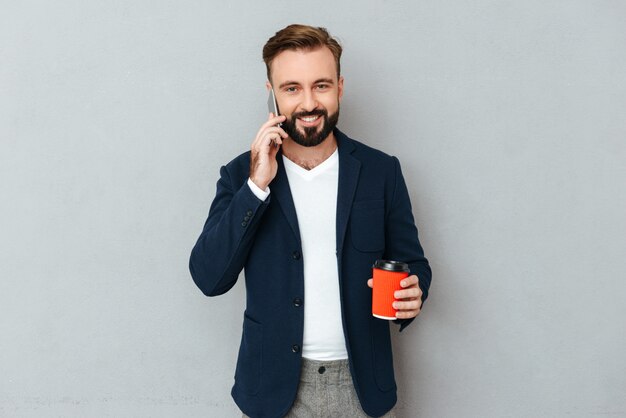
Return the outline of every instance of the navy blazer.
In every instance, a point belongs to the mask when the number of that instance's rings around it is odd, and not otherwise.
[[[247,151],[222,168],[214,200],[202,232],[190,256],[190,270],[194,281],[204,294],[211,296],[223,294],[234,286],[241,271],[245,270],[246,308],[232,396],[242,411],[252,417],[282,417],[289,411],[299,385],[305,304],[302,249],[296,213],[282,159],[279,152],[277,176],[270,184],[271,194],[265,201],[259,200],[248,187],[250,155]],[[411,273],[417,275],[426,300],[431,279],[431,270],[420,245],[409,198],[398,160],[350,138],[336,129],[335,134],[338,142],[339,170],[336,227],[337,236],[336,249],[339,276],[343,327],[354,386],[363,410],[371,416],[382,416],[395,405],[397,399],[388,321],[374,318],[371,313],[371,290],[367,285],[375,259],[393,259],[409,263]],[[413,320],[399,320],[401,330]]]

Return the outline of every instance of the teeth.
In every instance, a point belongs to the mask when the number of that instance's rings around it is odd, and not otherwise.
[[[316,120],[319,116],[313,116],[311,117],[304,117],[300,119],[304,121],[307,122],[312,122]]]

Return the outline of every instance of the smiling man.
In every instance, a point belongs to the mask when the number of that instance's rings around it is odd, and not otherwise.
[[[395,416],[393,409],[397,399],[388,321],[372,317],[371,271],[376,259],[399,260],[408,263],[411,272],[395,295],[396,321],[402,331],[419,314],[431,283],[431,270],[420,245],[408,193],[398,160],[348,137],[336,128],[344,83],[340,71],[341,46],[325,29],[302,25],[289,25],[269,39],[262,51],[268,74],[267,88],[274,90],[280,115],[271,114],[258,131],[250,149],[223,167],[209,215],[190,257],[190,270],[195,283],[208,297],[223,294],[233,287],[242,269],[245,273],[247,300],[232,396],[244,414],[253,417],[338,417]]]

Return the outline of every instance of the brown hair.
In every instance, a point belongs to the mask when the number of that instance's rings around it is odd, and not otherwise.
[[[263,48],[263,59],[266,65],[268,79],[271,83],[270,65],[274,58],[282,52],[288,50],[312,50],[326,46],[332,53],[335,59],[337,70],[337,78],[340,74],[340,59],[342,52],[342,48],[338,41],[331,36],[325,28],[298,24],[292,24],[279,31],[272,37],[268,40]]]

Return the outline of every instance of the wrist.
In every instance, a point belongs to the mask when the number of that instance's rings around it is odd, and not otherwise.
[[[252,192],[259,200],[264,201],[266,200],[269,195],[269,186],[264,189],[259,188],[259,187],[256,183],[255,184],[251,178],[249,178],[247,183],[249,188]]]
[[[251,176],[250,179],[254,184],[256,186],[261,190],[266,191],[270,183],[261,181],[260,180]]]

